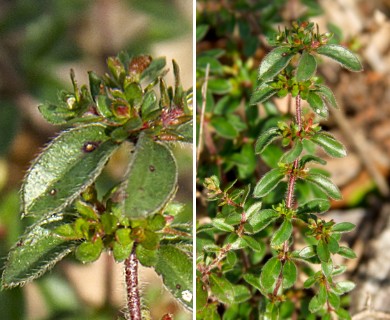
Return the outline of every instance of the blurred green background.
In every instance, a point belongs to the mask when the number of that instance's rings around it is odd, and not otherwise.
[[[146,1],[126,0],[22,0],[18,1],[0,1],[0,269],[8,251],[23,230],[24,222],[20,220],[18,190],[26,170],[41,148],[61,129],[47,124],[38,112],[37,104],[46,101],[55,101],[58,89],[70,89],[71,85],[69,74],[70,67],[75,70],[76,78],[80,84],[87,83],[87,71],[92,70],[103,75],[106,58],[123,50],[133,54],[150,54],[155,57],[166,56],[167,66],[171,69],[171,59],[175,59],[181,68],[182,81],[185,89],[192,86],[192,0],[150,0]],[[109,255],[103,255],[99,261],[90,265],[80,265],[70,256],[54,268],[52,272],[20,289],[0,291],[0,318],[4,320],[87,319],[115,319],[123,317],[124,295],[122,265],[114,263]],[[141,285],[146,305],[151,306],[153,319],[160,319],[166,312],[174,313],[176,320],[190,319],[191,315],[180,308],[162,288],[160,279],[149,269],[140,269]],[[192,150],[187,146],[175,146],[175,151],[178,156],[180,172],[180,190],[177,197],[188,205],[182,219],[192,219]],[[120,152],[108,167],[101,184],[120,178],[122,159]],[[172,85],[173,76],[167,80]]]

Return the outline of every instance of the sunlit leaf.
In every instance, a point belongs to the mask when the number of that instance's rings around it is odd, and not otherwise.
[[[317,49],[317,53],[324,55],[336,61],[341,64],[345,68],[349,70],[357,72],[364,70],[358,58],[352,52],[345,48],[339,45],[333,44],[328,44],[322,46]]]

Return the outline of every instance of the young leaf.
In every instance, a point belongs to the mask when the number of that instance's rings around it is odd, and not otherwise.
[[[212,220],[211,224],[216,228],[219,230],[227,232],[234,232],[234,227],[231,225],[225,222],[224,219],[218,218],[216,218]]]
[[[260,103],[262,103],[271,98],[278,90],[272,87],[266,83],[262,83],[253,93],[250,100],[249,105],[254,105]]]
[[[274,258],[269,259],[263,267],[261,272],[260,281],[261,285],[263,286],[266,291],[270,291],[276,282],[282,269],[282,265],[280,260],[276,257],[272,257]]]
[[[317,51],[318,54],[324,55],[336,61],[341,64],[345,68],[349,70],[357,72],[364,70],[358,58],[352,52],[345,48],[339,45],[333,44],[327,44],[318,48]]]
[[[283,273],[283,280],[282,284],[284,289],[285,289],[289,288],[293,286],[297,279],[297,268],[294,262],[290,260],[287,260],[284,265],[283,268],[282,275]]]
[[[331,89],[328,87],[324,85],[320,84],[316,84],[316,93],[318,93],[328,104],[328,105],[338,109],[338,105],[335,97]]]
[[[63,132],[46,147],[39,157],[35,160],[27,174],[21,190],[23,216],[47,217],[55,213],[60,211],[69,204],[88,186],[93,182],[101,172],[108,159],[118,147],[105,132],[107,127],[97,124],[77,127]]]
[[[192,143],[193,141],[193,121],[191,120],[192,121],[188,121],[178,126],[175,130],[180,136],[179,139],[180,142]]]
[[[352,291],[355,288],[356,284],[350,281],[341,281],[336,284],[337,292],[340,295],[345,293],[348,292]]]
[[[245,231],[248,233],[256,233],[262,230],[268,226],[271,223],[277,219],[280,215],[278,212],[272,209],[263,209],[265,210],[260,210],[256,215],[252,215],[249,219],[245,225]]]
[[[291,221],[287,219],[285,219],[282,224],[279,228],[280,229],[276,230],[272,237],[271,242],[271,246],[278,246],[282,244],[287,240],[289,239],[292,233],[293,227]]]
[[[281,135],[279,128],[275,127],[272,127],[264,132],[260,135],[256,142],[255,149],[255,153],[257,154],[261,154],[268,145],[278,138],[282,136]]]
[[[307,100],[310,106],[315,113],[324,118],[327,118],[328,116],[328,112],[327,107],[321,97],[314,92],[312,91],[310,91],[308,95]]]
[[[352,231],[356,227],[353,223],[347,222],[336,223],[332,228],[332,231],[335,232],[341,233],[346,232]]]
[[[214,296],[221,302],[229,304],[234,303],[234,298],[235,294],[233,285],[228,281],[225,277],[216,275],[217,274],[212,273],[209,278],[210,284],[210,288]]]
[[[338,141],[332,136],[331,135],[326,133],[321,132],[316,134],[311,137],[311,141],[322,147],[325,152],[331,156],[339,158],[347,156],[346,155],[346,151],[343,145],[343,144]]]
[[[317,67],[317,63],[315,57],[306,51],[303,51],[302,55],[299,61],[297,68],[296,77],[297,81],[304,81],[309,79],[315,74]]]
[[[192,310],[193,300],[193,295],[192,288],[193,290],[192,271],[192,258],[188,256],[185,252],[172,245],[161,245],[158,251],[158,257],[155,269],[158,274],[162,276],[164,284],[173,295],[179,301],[188,309]]]
[[[330,207],[330,202],[326,199],[314,199],[309,201],[298,207],[298,214],[317,213],[322,213],[328,211]]]
[[[294,140],[294,144],[292,148],[283,155],[280,160],[281,163],[291,163],[300,156],[300,155],[303,150],[303,146],[302,141],[298,138]]]
[[[325,176],[320,174],[315,173],[311,173],[304,179],[307,181],[314,184],[324,191],[328,196],[336,200],[338,200],[342,199],[342,196],[339,189],[338,188],[332,181]]]
[[[103,243],[101,238],[97,238],[95,242],[86,241],[82,243],[76,248],[75,255],[78,260],[84,263],[92,262],[97,260],[100,256],[103,249]]]
[[[279,168],[275,168],[265,174],[261,179],[256,185],[253,194],[254,197],[258,198],[266,196],[270,192],[277,187],[277,185],[281,182],[284,177],[284,175],[283,171]]]
[[[315,247],[313,246],[307,246],[299,251],[299,257],[306,258],[310,258],[316,255]]]
[[[338,241],[333,237],[335,236],[330,236],[328,239],[328,247],[330,252],[334,254],[338,252],[339,250],[339,245]]]
[[[170,200],[175,191],[177,183],[177,167],[176,162],[170,150],[166,145],[154,141],[145,134],[141,134],[136,146],[136,150],[132,157],[127,174],[126,197],[124,207],[126,215],[130,217],[146,217],[153,214],[162,209],[165,204]]]
[[[254,251],[259,252],[264,252],[265,250],[265,246],[263,242],[261,241],[259,241],[250,236],[244,235],[243,234],[242,239],[246,245]]]
[[[357,257],[356,253],[351,249],[347,247],[341,245],[337,253],[342,256],[348,259],[353,259]]]
[[[304,168],[306,164],[306,163],[311,162],[315,162],[324,165],[326,164],[326,161],[319,157],[309,154],[302,156],[300,160],[299,161],[299,168]],[[303,140],[306,141],[308,140]]]
[[[289,47],[279,47],[272,50],[263,60],[260,66],[259,71],[258,78],[263,81],[266,81],[271,79],[286,67],[292,58],[296,53],[292,53]]]
[[[62,216],[54,216],[49,219],[31,226],[9,253],[2,277],[2,288],[8,288],[23,285],[27,282],[39,277],[54,266],[57,262],[61,260],[68,254],[73,251],[77,243],[76,241],[68,241],[52,232],[51,230],[46,228],[45,224],[53,222],[61,222]]]
[[[317,247],[317,254],[321,261],[326,262],[328,262],[330,258],[330,253],[329,249],[327,245],[324,240],[319,240]]]

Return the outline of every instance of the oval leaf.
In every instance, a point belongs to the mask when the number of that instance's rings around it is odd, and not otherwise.
[[[306,51],[304,51],[299,61],[296,74],[297,81],[304,81],[309,79],[315,74],[317,67],[317,63],[315,57]]]
[[[356,253],[351,249],[347,247],[341,245],[337,253],[342,256],[348,259],[353,259],[357,257]]]
[[[27,174],[23,184],[21,192],[23,216],[40,216],[47,217],[61,210],[69,204],[87,187],[94,182],[97,177],[101,172],[108,159],[118,147],[105,132],[106,126],[95,124],[74,128],[63,132],[46,147],[39,157],[35,160]]]
[[[158,251],[157,261],[155,269],[158,274],[162,276],[164,284],[179,302],[192,311],[193,303],[193,295],[192,258],[188,256],[185,252],[171,245],[161,245]]]
[[[321,97],[314,92],[312,91],[310,91],[308,95],[307,100],[310,106],[315,113],[320,116],[324,118],[327,118],[328,116],[328,112],[327,107]]]
[[[307,202],[298,208],[298,212],[299,214],[316,213],[322,213],[328,211],[330,208],[330,202],[326,199],[314,199]]]
[[[251,216],[250,218],[245,225],[245,229],[247,233],[256,233],[264,229],[265,228],[271,223],[277,219],[280,215],[278,212],[272,209],[265,209],[260,211],[255,215]]]
[[[153,214],[162,209],[165,204],[170,200],[175,191],[177,183],[177,167],[176,162],[169,148],[165,145],[154,141],[148,136],[141,134],[136,146],[136,150],[130,162],[127,178],[125,208],[125,214],[130,217],[146,217]]]
[[[271,245],[273,246],[277,246],[282,245],[285,241],[289,239],[292,233],[293,227],[291,221],[286,219],[287,220],[284,220],[282,224],[279,228],[273,235],[272,239],[271,240]]]
[[[293,286],[297,279],[297,268],[294,262],[290,260],[288,260],[284,263],[282,274],[283,272],[283,280],[282,285],[283,283],[283,288],[285,289],[289,288]]]
[[[326,86],[321,84],[317,84],[316,86],[317,88],[316,92],[331,106],[337,109],[338,109],[338,105],[335,97],[332,91],[329,87]]]
[[[273,127],[262,133],[259,137],[256,142],[255,149],[255,153],[258,154],[262,153],[266,147],[276,139],[280,137],[281,137],[280,131],[278,127]]]
[[[264,83],[260,85],[253,93],[250,100],[249,105],[254,105],[258,103],[262,103],[271,98],[278,90],[277,90],[274,88],[265,83]]]
[[[77,241],[68,241],[45,228],[44,224],[54,222],[60,223],[62,216],[52,216],[50,220],[46,220],[29,228],[25,234],[11,250],[2,275],[2,288],[8,288],[23,285],[27,282],[39,277],[51,268],[68,254],[73,251],[76,245]]]
[[[285,163],[291,163],[299,157],[303,150],[303,145],[300,139],[298,138],[296,139],[295,139],[293,147],[281,157],[280,162]]]
[[[270,52],[263,60],[260,66],[259,71],[258,78],[264,81],[272,79],[276,75],[286,67],[292,58],[296,54],[291,52],[290,47],[278,47]]]
[[[333,44],[328,44],[322,46],[317,49],[317,53],[324,55],[338,62],[345,68],[349,70],[357,72],[364,70],[357,56],[347,49],[339,45]]]
[[[269,259],[263,267],[262,270],[260,277],[260,282],[264,289],[268,291],[272,290],[272,288],[276,282],[282,269],[282,265],[280,260],[276,257],[272,257],[274,258]]]
[[[338,223],[333,226],[332,229],[333,232],[338,232],[340,233],[352,231],[356,227],[353,223],[347,222],[340,222],[342,223]]]
[[[224,277],[220,276],[215,275],[217,274],[212,273],[209,278],[210,286],[210,288],[213,294],[217,299],[223,303],[229,304],[234,303],[234,300],[235,294],[233,285]]]
[[[284,173],[278,168],[275,168],[265,174],[261,179],[256,185],[253,194],[254,197],[258,198],[266,196],[270,192],[277,187],[277,185],[281,182],[284,177]]]
[[[330,179],[323,175],[315,173],[311,173],[304,179],[307,181],[312,183],[316,185],[321,189],[330,197],[337,200],[343,199],[339,189],[338,188]]]
[[[346,151],[343,145],[343,144],[338,141],[332,136],[329,134],[321,132],[316,134],[312,136],[311,141],[312,141],[318,145],[321,146],[324,151],[331,156],[339,158],[347,156],[346,155]]]
[[[330,252],[327,245],[323,240],[319,240],[317,247],[317,254],[320,260],[324,262],[328,262],[330,258]]]

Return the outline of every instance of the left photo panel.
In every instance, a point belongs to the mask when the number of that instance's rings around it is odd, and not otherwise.
[[[126,0],[70,1],[57,0],[49,1],[24,0],[0,3],[0,200],[0,265],[1,275],[0,312],[2,320],[88,320],[92,319],[107,320],[189,320],[193,318],[193,171],[193,1]]]

